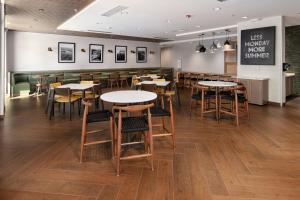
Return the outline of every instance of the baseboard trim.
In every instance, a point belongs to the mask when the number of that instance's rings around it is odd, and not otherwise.
[[[269,105],[281,107],[281,104],[276,102],[270,102],[269,100],[268,105]],[[283,103],[282,106],[285,106],[285,103]]]

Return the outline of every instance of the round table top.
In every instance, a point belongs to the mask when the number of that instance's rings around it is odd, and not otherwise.
[[[120,104],[139,103],[141,103],[151,101],[156,99],[158,94],[151,92],[139,90],[124,90],[122,91],[115,91],[106,93],[101,95],[100,97],[103,101],[108,102]]]
[[[200,85],[212,87],[232,87],[237,86],[237,83],[233,82],[219,81],[199,81],[198,84]]]

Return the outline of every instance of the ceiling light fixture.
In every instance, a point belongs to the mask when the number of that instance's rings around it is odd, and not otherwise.
[[[206,51],[206,49],[203,43],[203,38],[205,34],[203,34],[199,35],[200,38],[199,43],[196,47],[196,52],[201,53],[205,53]]]
[[[233,49],[229,35],[230,31],[229,30],[225,30],[226,32],[226,40],[224,44],[224,51],[232,51]]]
[[[168,18],[167,23],[169,23],[170,25],[171,21],[170,18],[169,20]]]
[[[39,12],[43,12],[46,11],[42,8],[38,9]]]
[[[218,48],[216,44],[215,43],[215,32],[212,32],[213,38],[213,42],[211,46],[210,47],[210,53],[215,53],[216,50],[218,50]]]
[[[222,27],[214,28],[202,30],[189,32],[181,33],[176,34],[177,37],[182,36],[197,34],[205,33],[210,32],[216,31],[229,29],[233,29],[237,28],[237,25],[229,25],[231,26],[226,26]]]
[[[248,19],[248,16],[242,16],[244,17],[240,17],[243,19]]]
[[[216,11],[216,12],[221,10],[221,8],[220,7],[216,7],[212,9],[215,11]]]

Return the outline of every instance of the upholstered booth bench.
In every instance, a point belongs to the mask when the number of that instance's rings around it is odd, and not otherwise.
[[[107,85],[107,82],[111,73],[118,72],[119,74],[126,73],[128,74],[128,82],[130,82],[133,75],[142,74],[159,74],[164,75],[165,78],[169,80],[173,80],[173,68],[163,68],[156,67],[152,68],[127,68],[105,69],[77,70],[67,70],[47,71],[43,71],[9,72],[10,94],[11,97],[19,96],[25,93],[35,93],[37,84],[41,82],[41,87],[47,87],[50,83],[57,82],[62,82],[63,84],[70,83],[77,83],[83,80],[96,80],[102,83],[104,87]]]

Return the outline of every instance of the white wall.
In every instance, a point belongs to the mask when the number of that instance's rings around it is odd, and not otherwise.
[[[87,37],[71,36],[51,34],[32,33],[26,32],[8,31],[8,40],[7,59],[8,71],[31,71],[54,70],[90,69],[119,68],[128,68],[151,67],[160,67],[160,49],[158,43],[144,42],[139,41],[119,40]],[[76,43],[76,63],[58,63],[58,42],[71,42]],[[104,63],[89,63],[89,44],[104,44]],[[127,63],[115,63],[115,54],[106,52],[108,49],[115,50],[115,45],[123,45],[127,46]],[[143,46],[147,47],[148,53],[148,63],[136,63],[136,54],[130,53],[131,49],[135,51],[137,46]],[[49,52],[47,47],[51,47],[54,51]],[[149,54],[150,51],[154,51],[156,54]],[[81,52],[81,49],[86,49],[85,53]]]
[[[284,47],[285,35],[284,30],[283,17],[279,16],[274,17],[266,18],[259,21],[253,22],[249,21],[238,24],[238,44],[240,44],[241,36],[241,30],[265,27],[272,26],[276,26],[276,41],[275,45],[276,49],[276,56],[275,65],[240,65],[240,49],[238,52],[238,76],[256,77],[265,78],[269,78],[269,101],[279,103],[281,104],[285,102],[285,92],[283,78],[282,65],[284,57]]]
[[[181,60],[182,71],[195,72],[211,73],[224,74],[224,52],[221,50],[213,54],[209,53],[199,53],[195,52],[195,48],[198,43],[194,42],[192,43],[184,43],[174,44],[173,46],[162,49],[162,59],[161,57],[163,67],[172,67],[176,69],[178,64],[177,60]],[[206,42],[205,45],[208,48],[211,42]]]

